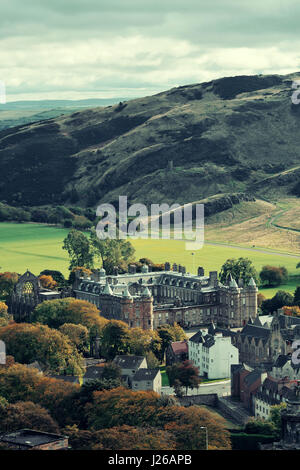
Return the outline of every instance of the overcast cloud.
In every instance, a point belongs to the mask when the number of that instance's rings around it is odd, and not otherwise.
[[[112,97],[131,97],[147,95],[179,85],[201,82],[228,75],[264,73],[288,73],[298,71],[300,62],[300,40],[299,33],[300,1],[294,0],[120,0],[0,0],[0,79],[6,82],[8,102],[17,99]]]

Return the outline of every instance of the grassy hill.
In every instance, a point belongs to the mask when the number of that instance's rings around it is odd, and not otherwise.
[[[72,114],[0,131],[0,173],[5,176],[0,183],[0,201],[5,200],[8,204],[31,205],[54,203],[69,204],[74,191],[79,205],[95,206],[99,201],[116,202],[120,194],[128,195],[130,202],[143,202],[149,204],[157,202],[180,203],[191,202],[219,194],[240,192],[272,200],[298,194],[300,177],[300,136],[299,132],[300,108],[291,104],[291,82],[298,74],[284,76],[251,76],[231,77],[200,84],[179,87],[153,96],[132,100],[103,108],[87,109]]]

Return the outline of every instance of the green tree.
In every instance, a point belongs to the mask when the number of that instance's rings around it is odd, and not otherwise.
[[[129,328],[127,324],[121,321],[117,320],[112,320],[107,323],[103,329],[102,335],[101,348],[101,352],[102,356],[108,360],[112,360],[117,355],[121,354],[125,354],[129,352]]]
[[[284,306],[293,306],[294,299],[293,295],[290,294],[284,291],[279,290],[275,295],[273,298],[264,300],[261,305],[261,309],[264,314],[267,314],[272,313],[280,309]]]
[[[245,432],[248,434],[257,434],[271,436],[275,436],[276,432],[275,426],[273,422],[269,420],[264,420],[260,418],[254,419],[256,418],[251,418],[247,423],[245,426]]]
[[[299,306],[300,308],[300,286],[298,286],[295,291],[294,294],[294,304]]]
[[[252,276],[256,283],[260,281],[256,270],[253,265],[252,261],[247,258],[241,257],[237,259],[228,259],[222,266],[219,275],[220,281],[225,285],[228,281],[230,275],[237,281],[241,278],[244,282],[244,284],[248,284]]]
[[[122,372],[120,367],[116,364],[112,362],[104,364],[103,368],[102,379],[105,380],[120,380],[121,378]]]
[[[159,368],[160,364],[159,360],[157,358],[153,352],[151,351],[147,351],[145,355],[147,362],[148,368],[151,369]]]
[[[286,403],[281,403],[278,405],[271,406],[270,412],[270,416],[269,420],[274,426],[276,436],[279,440],[281,434],[282,424],[281,411],[287,407]]]
[[[262,267],[262,269],[259,275],[262,283],[264,285],[272,287],[273,286],[278,286],[287,282],[288,280],[288,272],[286,268],[284,267],[278,267],[267,265]]]
[[[121,271],[126,272],[128,264],[133,258],[135,250],[130,242],[125,240],[119,239],[99,239],[95,230],[92,230],[91,233],[90,238],[94,253],[101,260],[103,268],[106,270],[107,274],[113,274],[115,266]]]
[[[165,356],[165,352],[168,347],[171,343],[171,342],[182,341],[187,339],[187,336],[185,334],[183,329],[176,323],[173,325],[162,325],[157,328],[157,331],[161,340],[161,347],[160,351],[157,352],[157,357],[161,360],[159,361],[163,362]]]
[[[86,236],[82,232],[72,229],[64,240],[63,245],[63,249],[67,250],[69,255],[70,260],[70,264],[69,268],[70,272],[74,267],[79,266],[89,268],[93,268],[94,254],[90,242]]]

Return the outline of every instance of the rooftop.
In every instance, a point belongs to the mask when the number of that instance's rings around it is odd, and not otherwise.
[[[62,440],[66,438],[66,436],[38,431],[27,429],[23,429],[21,430],[5,434],[0,437],[0,441],[12,444],[25,446],[30,448],[49,443],[55,442],[59,440]]]
[[[159,373],[160,373],[160,369],[158,368],[154,369],[150,369],[142,368],[137,371],[132,379],[134,381],[150,381],[154,380]]]
[[[116,356],[113,361],[123,369],[129,369],[133,368],[138,367],[142,364],[143,360],[145,359],[144,356],[124,355],[120,356]]]

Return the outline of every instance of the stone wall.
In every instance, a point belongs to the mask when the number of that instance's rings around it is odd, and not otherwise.
[[[206,405],[216,407],[218,406],[218,396],[215,392],[211,394],[203,394],[199,395],[185,396],[179,399],[180,405],[183,406],[204,405]]]

